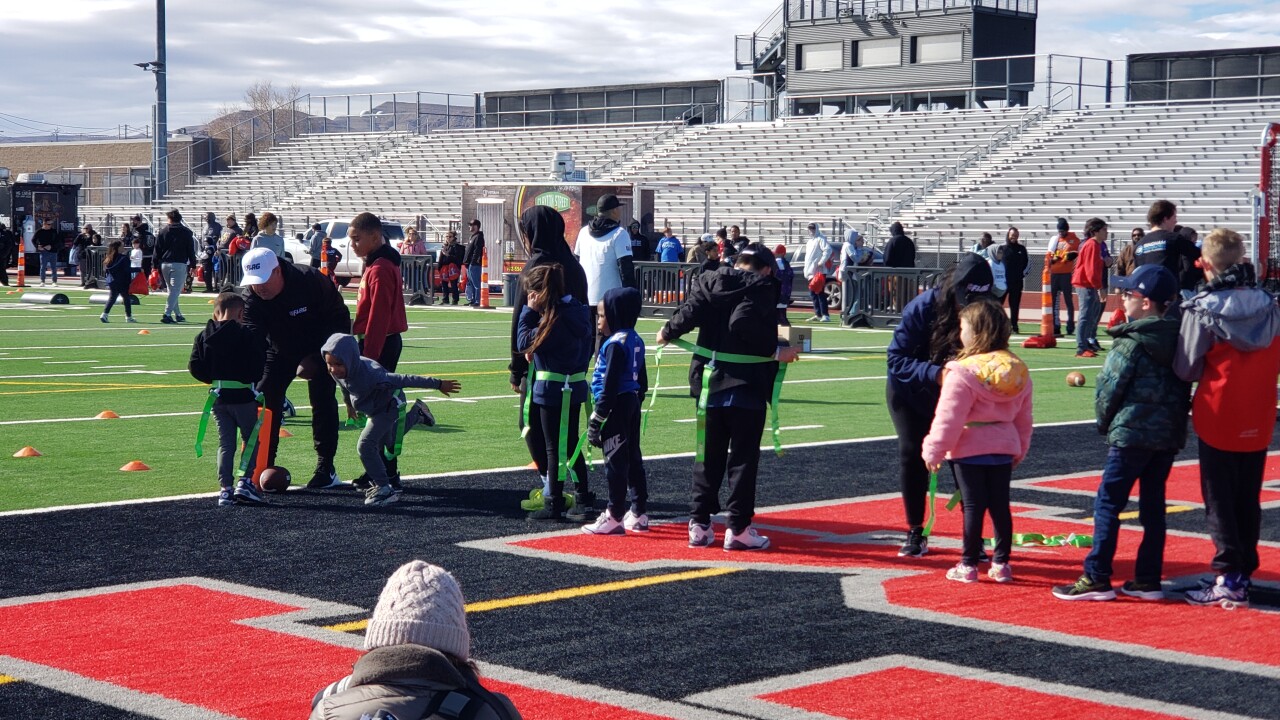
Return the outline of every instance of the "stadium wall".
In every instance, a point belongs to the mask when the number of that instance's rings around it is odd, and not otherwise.
[[[787,31],[788,90],[792,93],[895,91],[948,87],[969,87],[972,83],[973,34],[968,27],[973,19],[971,14],[914,17],[896,21],[860,21],[832,22],[809,25],[792,23]],[[910,59],[910,37],[962,32],[962,54],[960,62],[932,64],[911,64]],[[868,68],[853,67],[855,43],[860,40],[886,39],[893,37],[901,38],[900,65]],[[843,42],[843,61],[841,70],[799,71],[799,47],[806,43]]]

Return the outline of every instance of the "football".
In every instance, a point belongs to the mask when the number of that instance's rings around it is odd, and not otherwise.
[[[1083,387],[1086,382],[1085,376],[1080,372],[1074,371],[1066,374],[1066,379],[1067,385],[1074,387]]]
[[[260,476],[259,481],[263,491],[270,493],[280,493],[285,492],[291,483],[291,476],[288,470],[282,467],[270,467],[263,471]]]

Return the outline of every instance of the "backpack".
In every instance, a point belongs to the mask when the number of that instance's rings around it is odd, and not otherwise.
[[[493,694],[477,683],[468,683],[466,686],[436,693],[422,715],[415,717],[400,717],[386,710],[378,710],[371,715],[367,714],[362,715],[362,719],[377,720],[471,720],[488,706],[500,720],[515,720],[516,716],[509,712],[506,705]],[[313,709],[329,696],[348,690],[351,676],[334,683],[317,693],[312,702]]]

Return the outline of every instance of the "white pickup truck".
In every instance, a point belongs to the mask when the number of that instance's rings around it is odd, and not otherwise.
[[[319,222],[323,231],[330,240],[332,245],[342,256],[334,272],[335,278],[340,286],[346,287],[353,278],[358,279],[363,271],[363,260],[352,252],[347,232],[349,220],[330,219]],[[310,255],[304,243],[295,238],[286,238],[285,244],[286,254],[291,256],[296,264],[309,264]],[[393,247],[398,247],[404,240],[404,228],[399,222],[383,221],[382,225],[384,236]]]

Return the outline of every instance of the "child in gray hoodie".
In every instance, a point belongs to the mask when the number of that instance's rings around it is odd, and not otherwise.
[[[441,380],[429,377],[391,373],[375,361],[361,356],[357,341],[353,335],[334,333],[323,346],[322,353],[329,373],[349,398],[352,406],[367,416],[368,420],[358,442],[358,452],[368,477],[374,483],[366,492],[365,504],[382,506],[399,500],[399,492],[393,488],[382,458],[384,451],[390,458],[404,433],[423,420],[423,411],[416,405],[405,413],[404,430],[396,429],[406,400],[401,388],[414,387],[439,390],[446,396],[461,391],[461,384],[455,380]]]

